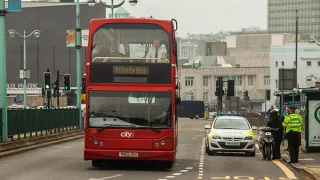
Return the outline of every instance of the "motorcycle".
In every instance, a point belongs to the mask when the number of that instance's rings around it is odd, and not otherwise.
[[[259,148],[262,153],[263,157],[264,160],[268,159],[268,161],[271,161],[274,147],[275,143],[275,140],[272,132],[274,131],[278,131],[280,129],[269,128],[271,127],[268,127],[261,129],[262,133],[259,140]]]

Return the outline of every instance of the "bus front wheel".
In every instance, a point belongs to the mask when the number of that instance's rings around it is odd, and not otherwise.
[[[92,160],[92,166],[95,167],[102,167],[102,161],[100,160]]]
[[[174,162],[170,161],[166,161],[165,163],[164,161],[165,168],[170,169],[172,169],[174,164]]]

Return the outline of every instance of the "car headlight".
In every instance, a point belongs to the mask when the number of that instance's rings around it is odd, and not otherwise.
[[[221,137],[217,135],[212,135],[211,137],[214,139],[221,139]]]
[[[253,136],[248,136],[243,139],[245,140],[253,140]]]

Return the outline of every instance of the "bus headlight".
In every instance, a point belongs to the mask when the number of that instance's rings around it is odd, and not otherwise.
[[[161,145],[165,145],[165,141],[161,141]]]
[[[156,147],[159,147],[159,143],[157,141],[155,144]]]
[[[96,140],[94,140],[94,144],[98,144],[98,141]]]

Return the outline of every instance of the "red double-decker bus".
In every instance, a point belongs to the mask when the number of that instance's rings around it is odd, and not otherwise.
[[[177,106],[180,102],[179,91],[179,84],[177,80],[177,45],[175,35],[177,20],[161,20],[146,18],[119,18],[115,19],[91,19],[89,30],[89,39],[86,68],[86,99],[85,136],[84,160],[92,160],[93,167],[100,167],[104,161],[113,160],[135,160],[162,161],[167,168],[172,168],[176,158],[178,129],[177,124]]]

